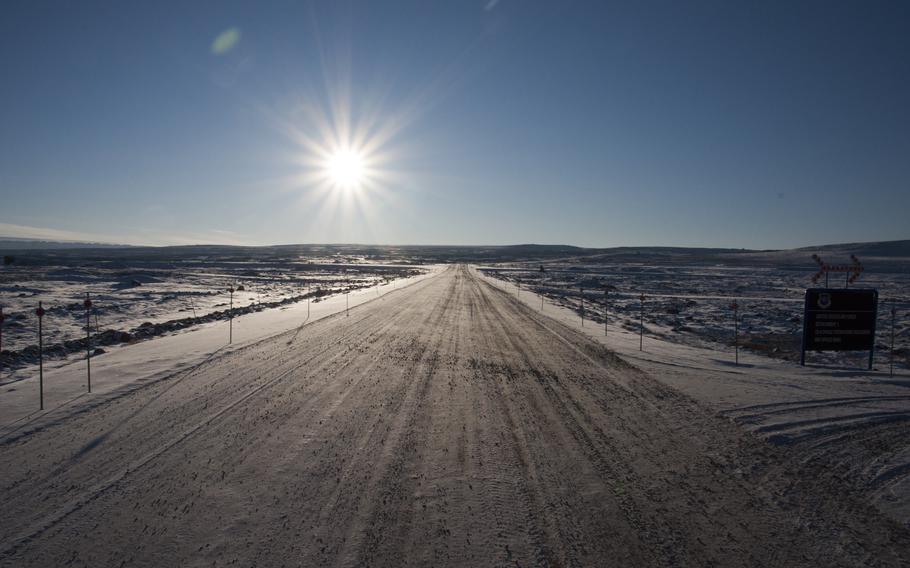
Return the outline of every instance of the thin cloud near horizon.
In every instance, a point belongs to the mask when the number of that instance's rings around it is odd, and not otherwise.
[[[243,240],[242,236],[230,231],[214,229],[204,233],[173,233],[166,237],[159,234],[151,235],[147,237],[139,236],[123,236],[56,229],[44,227],[36,227],[10,223],[0,222],[0,238],[37,240],[76,243],[118,244],[137,246],[173,246],[203,244],[243,246],[250,243]]]

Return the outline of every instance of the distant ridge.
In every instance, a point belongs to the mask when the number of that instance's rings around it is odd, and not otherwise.
[[[823,252],[828,251],[840,254],[854,254],[858,256],[881,257],[910,257],[910,240],[896,240],[894,241],[865,242],[824,245],[812,247],[803,247],[793,250],[812,252]]]
[[[0,251],[11,252],[96,251],[100,253],[118,251],[117,255],[151,254],[157,256],[165,256],[170,253],[178,257],[190,254],[208,254],[250,252],[266,252],[280,256],[287,254],[320,252],[324,254],[360,254],[366,257],[391,255],[396,256],[416,256],[444,261],[479,261],[494,262],[507,259],[515,260],[554,259],[561,257],[597,258],[606,257],[675,257],[702,258],[721,257],[810,258],[812,254],[846,257],[853,254],[861,258],[910,258],[910,240],[884,241],[830,244],[778,250],[774,249],[761,250],[740,248],[669,246],[627,246],[596,248],[557,244],[469,245],[372,245],[350,244],[303,244],[252,246],[218,245],[187,245],[154,247],[79,241],[57,241],[27,238],[0,237]]]
[[[132,245],[128,245],[93,242],[71,241],[56,241],[30,238],[0,237],[0,250],[8,251],[25,250],[52,250],[73,249],[126,248]]]

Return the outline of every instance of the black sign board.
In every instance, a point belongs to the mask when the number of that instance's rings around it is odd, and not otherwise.
[[[804,365],[806,351],[869,351],[871,369],[878,301],[877,289],[832,289],[816,288],[806,290],[803,335],[803,351],[801,361]]]

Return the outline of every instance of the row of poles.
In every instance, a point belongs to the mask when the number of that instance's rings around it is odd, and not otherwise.
[[[43,318],[46,312],[43,307],[43,303],[39,301],[38,306],[35,312],[38,320],[39,390],[39,409],[44,410],[43,379]],[[91,376],[91,327],[90,323],[92,303],[88,292],[83,304],[85,312],[87,392],[92,393]],[[896,307],[892,306],[890,311],[891,319],[889,374],[893,377],[894,361],[894,351],[896,316]],[[734,299],[730,307],[733,311],[735,364],[739,363],[738,324],[739,319],[738,315],[739,303]],[[639,317],[639,350],[643,351],[643,327],[644,304],[646,297],[642,292],[639,297],[640,302]],[[228,290],[230,295],[229,306],[229,345],[233,342],[233,295],[236,290],[232,285]],[[604,335],[608,336],[609,322],[609,289],[604,289]],[[584,327],[584,287],[579,287],[581,304],[580,313],[582,327]],[[3,324],[5,317],[0,305],[0,352],[2,352],[2,336]],[[311,285],[307,285],[307,320],[310,316]],[[345,293],[346,304],[345,315],[349,318],[349,296],[350,290],[346,288]],[[521,281],[517,280],[517,296],[520,300]],[[540,312],[544,307],[544,298],[541,294],[541,301]],[[379,285],[377,285],[377,295],[379,295]],[[193,310],[195,315],[195,306]]]
[[[233,296],[234,292],[239,291],[234,286],[230,286],[228,290],[229,294],[229,344],[232,344],[233,328]],[[311,284],[307,283],[307,320],[309,320],[311,313]],[[349,317],[349,300],[350,288],[345,288],[345,296],[346,304],[345,313],[346,317]],[[378,282],[376,288],[377,296],[379,296],[379,288],[382,284]]]
[[[733,334],[735,365],[738,366],[739,362],[738,325],[739,321],[738,311],[740,306],[735,298],[729,306],[733,313]],[[894,352],[896,317],[896,307],[892,305],[890,311],[891,318],[890,335],[889,375],[893,377],[894,367]],[[639,296],[640,305],[639,310],[639,350],[643,352],[643,340],[644,330],[643,321],[645,296],[642,292]],[[609,288],[604,288],[604,336],[608,336],[609,310]],[[580,310],[581,326],[584,327],[585,305],[584,287],[579,287],[580,297]],[[517,287],[516,297],[520,300],[521,288],[521,280],[516,279]],[[544,306],[544,296],[540,294],[540,310],[542,313]]]
[[[608,336],[609,322],[609,288],[604,288],[604,337]],[[639,319],[640,351],[643,350],[643,325],[644,303],[646,297],[643,293],[639,295],[640,302]],[[584,327],[585,320],[584,287],[579,287],[580,297],[580,310],[581,326]],[[520,299],[521,285],[521,281],[516,279],[517,285],[517,298]],[[543,312],[544,304],[544,297],[541,293],[540,298],[541,302],[539,311]]]
[[[43,302],[39,301],[35,313],[38,319],[38,352],[39,374],[39,409],[44,410],[43,349],[43,318],[46,314],[46,310],[43,307]],[[83,304],[85,312],[86,332],[86,355],[87,389],[90,394],[92,392],[91,375],[91,327],[90,322],[92,302],[87,292]],[[2,306],[0,306],[0,353],[2,353],[2,331],[5,318],[3,313]]]
[[[86,364],[87,392],[92,393],[91,370],[92,346],[91,317],[93,303],[87,291],[82,305],[85,311],[86,347]],[[38,337],[39,397],[39,409],[44,411],[43,345],[43,319],[47,312],[43,307],[43,302],[39,301],[35,313],[38,319],[37,333]],[[229,345],[233,340],[233,295],[240,288],[232,285],[228,288],[229,296]],[[2,305],[0,307],[0,354],[3,350],[3,325],[5,318]],[[307,283],[307,321],[311,314],[311,296],[312,285]],[[349,296],[350,290],[346,288],[345,293],[346,303],[345,312],[347,318],[349,315]],[[197,313],[191,299],[191,305],[195,318]],[[382,284],[377,284],[377,296],[379,296],[379,288]]]
[[[239,290],[232,285],[228,288],[229,296],[229,340],[228,344],[232,344],[233,332],[233,293]],[[310,318],[311,284],[307,283],[307,320]],[[261,296],[258,300],[261,306]],[[194,309],[194,315],[195,313],[195,307]]]

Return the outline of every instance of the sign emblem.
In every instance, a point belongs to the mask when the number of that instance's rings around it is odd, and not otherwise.
[[[826,309],[830,308],[832,304],[831,297],[831,293],[820,293],[818,297],[817,303],[818,307],[822,309]]]

